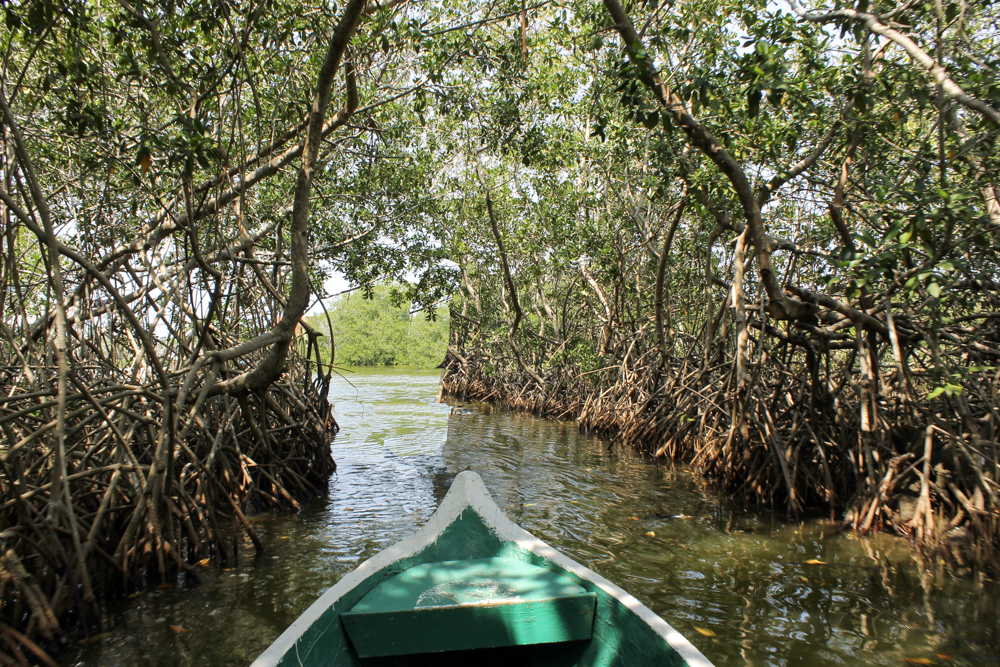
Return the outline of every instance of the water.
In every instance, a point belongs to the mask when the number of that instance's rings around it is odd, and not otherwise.
[[[367,558],[411,533],[431,515],[458,471],[470,468],[480,473],[502,509],[525,528],[625,588],[666,619],[718,665],[1000,665],[1000,588],[996,583],[952,579],[917,565],[907,543],[884,535],[865,539],[838,533],[836,524],[820,521],[794,524],[732,508],[691,472],[610,452],[604,440],[580,435],[574,425],[503,413],[485,406],[436,404],[438,372],[365,369],[335,384],[332,398],[342,430],[333,448],[340,472],[331,479],[329,497],[308,504],[297,514],[268,514],[251,519],[268,550],[258,557],[246,542],[237,568],[204,567],[202,585],[152,589],[111,610],[111,633],[62,656],[63,664],[109,667],[196,665],[245,667],[328,587]]]

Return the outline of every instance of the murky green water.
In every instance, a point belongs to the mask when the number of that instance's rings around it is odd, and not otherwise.
[[[331,479],[329,497],[310,504],[297,514],[265,515],[253,519],[268,551],[257,558],[247,543],[238,565],[227,572],[205,567],[202,586],[151,590],[112,611],[111,634],[62,657],[64,664],[109,666],[168,665],[246,666],[323,591],[365,559],[412,532],[431,515],[457,472],[469,468],[479,472],[500,506],[520,525],[630,591],[684,634],[718,665],[1000,665],[1000,586],[991,582],[958,581],[921,572],[905,543],[886,536],[860,540],[823,521],[791,524],[731,508],[691,473],[609,453],[606,442],[578,434],[575,425],[501,413],[484,406],[435,404],[438,372],[366,370],[336,384],[333,399],[342,431],[333,447],[340,473]]]

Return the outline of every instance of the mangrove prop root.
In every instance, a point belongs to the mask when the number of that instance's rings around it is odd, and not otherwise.
[[[247,395],[238,402],[229,396],[206,400],[195,416],[179,415],[178,436],[167,453],[159,426],[166,419],[162,398],[139,387],[127,388],[97,373],[75,368],[75,375],[88,390],[69,394],[66,447],[67,473],[61,498],[53,497],[53,451],[43,433],[50,415],[45,406],[52,394],[44,391],[18,398],[10,370],[0,377],[0,388],[8,399],[0,408],[0,421],[9,446],[0,452],[0,596],[0,652],[15,663],[27,660],[49,662],[45,649],[55,649],[79,623],[91,633],[99,632],[100,612],[84,591],[98,597],[114,596],[133,588],[171,580],[206,557],[221,563],[234,556],[223,548],[231,521],[216,522],[216,513],[236,516],[238,527],[259,550],[263,547],[245,516],[246,511],[297,507],[297,500],[316,495],[336,467],[328,447],[337,428],[327,403],[323,378],[304,382],[300,372],[272,386],[267,392]],[[31,372],[42,382],[53,379],[57,369],[34,365]],[[33,446],[17,446],[32,437]]]
[[[959,400],[913,400],[911,378],[897,375],[887,387],[860,386],[854,354],[844,363],[834,356],[829,377],[818,378],[816,353],[806,348],[782,351],[788,341],[780,341],[764,360],[753,365],[748,387],[740,388],[734,360],[721,354],[704,363],[698,354],[663,359],[656,339],[643,331],[631,336],[620,335],[617,347],[596,372],[552,365],[546,370],[544,388],[522,371],[511,355],[480,345],[467,349],[454,341],[445,364],[441,396],[487,402],[549,418],[577,420],[581,431],[602,435],[657,456],[688,463],[733,499],[783,510],[794,519],[807,511],[839,517],[845,527],[864,533],[888,530],[912,539],[919,550],[941,556],[959,572],[977,568],[1000,572],[996,549],[1000,544],[1000,505],[997,501],[997,393],[989,377],[967,379]],[[977,337],[1000,339],[998,323]]]

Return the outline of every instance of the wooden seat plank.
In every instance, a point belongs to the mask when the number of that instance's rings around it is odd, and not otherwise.
[[[428,563],[411,568],[384,581],[367,594],[348,612],[341,615],[342,622],[360,658],[585,640],[591,638],[596,596],[562,575],[518,560],[502,558]]]

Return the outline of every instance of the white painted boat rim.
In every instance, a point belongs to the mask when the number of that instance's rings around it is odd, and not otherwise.
[[[284,656],[293,649],[299,637],[345,594],[361,584],[369,577],[399,560],[417,554],[432,544],[462,513],[467,507],[471,507],[502,540],[515,543],[522,548],[546,559],[584,580],[591,582],[608,595],[616,599],[649,626],[675,650],[690,667],[714,667],[711,662],[680,633],[633,596],[595,572],[574,561],[514,523],[496,505],[478,474],[471,471],[459,473],[442,503],[426,524],[414,534],[389,547],[367,560],[324,593],[301,615],[252,663],[250,667],[275,667]]]

